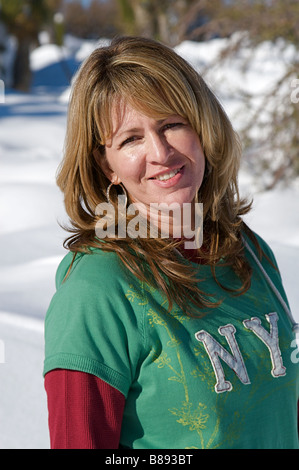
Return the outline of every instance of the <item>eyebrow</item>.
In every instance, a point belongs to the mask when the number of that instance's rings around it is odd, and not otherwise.
[[[134,127],[134,128],[127,129],[119,133],[116,133],[115,135],[116,137],[120,137],[124,134],[137,132],[141,131],[141,128]]]

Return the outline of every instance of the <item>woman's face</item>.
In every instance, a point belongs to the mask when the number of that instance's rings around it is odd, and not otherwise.
[[[117,184],[121,182],[125,187],[132,201],[138,203],[142,203],[148,206],[152,203],[180,204],[192,202],[202,182],[205,168],[205,159],[198,135],[192,128],[186,119],[174,114],[162,120],[154,119],[139,112],[128,104],[121,106],[114,106],[112,114],[112,134],[105,146],[106,150],[106,161],[103,167],[104,172],[111,182]]]

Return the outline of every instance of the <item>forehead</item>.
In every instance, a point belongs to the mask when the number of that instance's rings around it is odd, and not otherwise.
[[[112,104],[110,110],[110,115],[109,138],[111,138],[120,132],[124,131],[127,129],[136,127],[141,124],[142,121],[149,119],[162,120],[166,118],[171,115],[176,114],[175,112],[170,110],[166,112],[154,110],[137,101],[133,102],[127,100],[121,99],[115,99]]]

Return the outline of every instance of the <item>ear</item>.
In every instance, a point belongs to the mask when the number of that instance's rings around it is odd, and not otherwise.
[[[105,155],[101,154],[98,149],[93,151],[93,156],[94,156],[97,163],[100,167],[105,175],[109,180],[111,182],[114,184],[118,184],[120,183],[120,179],[118,177],[110,167],[106,158]]]

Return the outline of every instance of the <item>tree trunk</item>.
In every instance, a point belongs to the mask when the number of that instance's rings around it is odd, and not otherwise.
[[[167,17],[167,13],[163,11],[159,11],[157,16],[158,30],[159,40],[160,40],[164,43],[170,45],[172,45],[172,39],[169,26],[169,21]]]
[[[18,44],[14,62],[13,71],[13,80],[12,87],[17,90],[24,92],[30,91],[32,76],[30,68],[30,50],[32,43],[31,37],[25,37],[21,37],[17,38]]]
[[[134,12],[135,20],[138,31],[138,34],[142,34],[142,36],[150,38],[154,37],[154,21],[152,12],[149,9],[149,7],[146,2],[145,4],[141,2],[133,0],[132,4]]]

